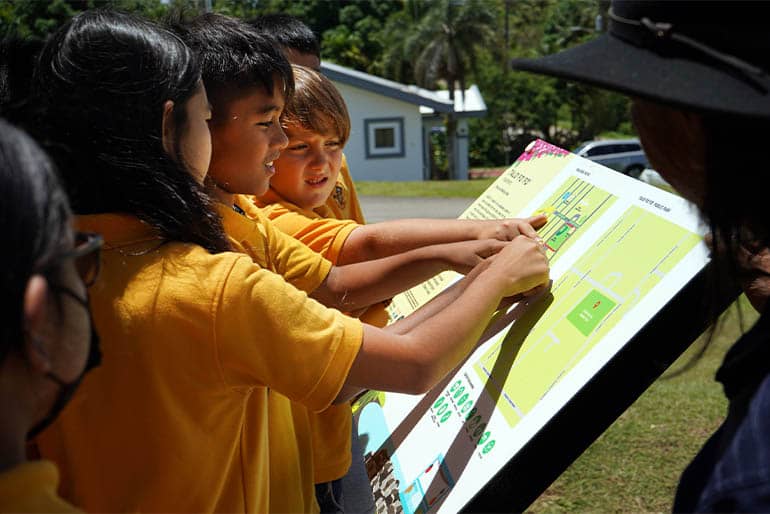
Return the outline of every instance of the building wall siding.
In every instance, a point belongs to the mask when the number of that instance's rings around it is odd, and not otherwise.
[[[335,86],[339,89],[347,105],[351,120],[351,134],[344,151],[354,180],[389,181],[419,181],[423,179],[422,120],[418,106],[334,81]],[[390,157],[366,158],[365,119],[403,118],[404,140],[404,157]]]

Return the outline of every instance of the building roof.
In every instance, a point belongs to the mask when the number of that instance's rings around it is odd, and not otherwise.
[[[463,95],[461,90],[456,89],[454,99],[456,117],[484,117],[488,111],[482,95],[476,84],[472,84],[470,88],[466,89]],[[435,115],[435,110],[423,105],[420,109],[421,114],[425,117]],[[449,96],[449,90],[439,90],[434,93],[448,102]]]
[[[424,107],[429,109],[431,113],[436,112],[446,113],[454,111],[452,103],[448,98],[448,94],[442,96],[440,91],[432,91],[412,85],[406,85],[332,63],[321,62],[321,71],[330,79],[337,82],[373,92],[388,97],[421,106],[421,112]],[[483,106],[483,98],[481,101]]]

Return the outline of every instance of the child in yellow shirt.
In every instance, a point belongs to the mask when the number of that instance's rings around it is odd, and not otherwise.
[[[263,56],[244,53],[249,47],[237,38],[238,33],[251,38],[246,28],[222,17],[208,15],[195,20],[183,29],[184,38],[198,53],[203,64],[203,74],[214,109],[214,116],[211,123],[213,150],[209,176],[214,185],[228,236],[238,240],[245,251],[254,246],[244,239],[249,226],[233,214],[233,209],[262,223],[261,214],[245,204],[242,194],[257,194],[265,190],[274,173],[273,163],[287,142],[278,125],[282,95],[277,84],[271,84],[270,78],[264,79],[267,85],[254,82],[257,71],[243,72],[244,63],[259,61]],[[314,433],[331,451],[314,456],[316,482],[327,482],[340,478],[350,465],[350,411],[344,406],[330,409],[314,419],[335,420],[314,425]],[[404,243],[413,247],[409,253],[402,254],[395,247],[385,260],[397,259],[405,265],[384,276],[390,284],[390,291],[402,291],[406,284],[397,274],[406,272],[421,281],[433,275],[432,271],[424,274],[416,268],[418,261],[408,255],[436,254],[437,247],[427,247],[431,237],[442,243],[442,238],[459,242],[445,248],[453,248],[457,251],[467,244],[475,245],[474,241],[462,241],[467,235],[459,236],[461,229],[450,234],[434,235],[424,231],[424,239]],[[359,225],[347,220],[334,237],[323,239],[330,244],[326,247],[315,245],[313,249],[323,251],[326,257],[338,261],[334,251],[346,240],[338,232],[349,233]],[[486,229],[490,232],[500,231],[499,222],[447,222],[447,226]],[[326,230],[327,219],[318,217],[320,234]],[[534,233],[526,222],[505,222],[515,227],[522,226]],[[307,290],[317,299],[318,290]],[[317,227],[307,227],[309,233],[313,233]],[[368,259],[361,259],[359,264],[366,264]],[[253,115],[249,113],[263,113],[262,117]],[[254,125],[264,128],[254,131]]]
[[[146,20],[118,12],[87,11],[76,16],[53,35],[42,50],[34,86],[34,130],[53,157],[71,196],[79,227],[103,234],[105,242],[100,277],[89,290],[96,329],[101,334],[103,361],[84,381],[58,419],[36,439],[42,456],[56,461],[62,473],[61,495],[88,511],[263,512],[274,510],[318,511],[313,489],[308,413],[347,401],[364,387],[417,394],[431,388],[470,352],[501,299],[543,287],[549,277],[543,246],[524,236],[504,244],[494,259],[482,260],[459,284],[417,313],[385,329],[365,325],[311,299],[282,277],[293,276],[316,289],[329,274],[329,261],[302,256],[304,246],[272,229],[270,223],[242,218],[255,236],[245,239],[254,253],[229,252],[236,246],[224,233],[221,220],[204,190],[212,149],[208,125],[211,111],[195,57],[178,37]],[[273,133],[272,125],[293,82],[288,63],[268,45],[256,45],[271,87],[249,89],[266,109],[244,113],[254,131]],[[267,152],[242,179],[262,183],[272,156]]]
[[[253,63],[266,60],[266,55],[260,55],[260,43],[245,25],[221,16],[206,15],[179,29],[187,41],[198,53],[203,64],[203,75],[215,112],[210,123],[213,147],[209,178],[214,185],[224,226],[234,249],[248,253],[259,263],[262,247],[254,241],[264,241],[264,233],[272,233],[272,226],[250,201],[239,194],[264,192],[273,173],[272,163],[287,141],[278,122],[284,95],[273,74],[262,71],[264,83],[255,82],[260,71]],[[367,261],[330,269],[329,275],[357,268],[365,271],[348,273],[353,277],[343,289],[347,303],[340,305],[321,291],[329,279],[320,284],[300,283],[284,273],[284,278],[324,303],[349,310],[370,305],[429,277],[442,268],[442,253],[454,259],[471,249],[470,261],[476,256],[474,247],[488,244],[483,241],[464,241],[438,247],[423,247],[375,261]],[[312,434],[329,451],[313,456],[315,482],[328,482],[344,475],[351,463],[351,416],[348,404],[328,408],[322,415],[306,414],[312,422]],[[288,498],[276,494],[271,497],[271,510],[287,510],[297,508],[297,504],[277,503]],[[358,289],[368,292],[368,304],[363,301],[354,304]],[[367,277],[368,284],[354,278],[361,275]],[[291,255],[305,255],[295,248]],[[348,221],[351,230],[356,227],[354,222]],[[504,244],[497,240],[492,246]],[[254,68],[247,72],[248,63]],[[267,246],[276,244],[270,239]],[[328,420],[319,424],[318,419]]]
[[[279,228],[303,242],[334,263],[351,262],[386,256],[426,245],[488,236],[509,237],[509,230],[524,225],[520,220],[496,221],[420,220],[401,220],[362,226],[352,221],[321,217],[315,210],[323,206],[334,193],[342,161],[342,150],[350,133],[350,121],[344,101],[334,85],[320,73],[305,67],[294,65],[295,90],[282,115],[282,125],[290,141],[275,162],[276,174],[271,180],[268,192],[254,201]],[[350,500],[370,496],[367,484],[359,478],[365,476],[362,456],[353,455],[354,466],[339,484],[345,473],[342,467],[317,469],[316,478],[319,496],[330,489],[342,492],[341,499],[337,493],[337,503],[356,506],[350,510],[361,510],[362,506],[373,507],[373,501]],[[341,459],[334,450],[340,446],[328,442],[336,437],[347,437],[346,429],[350,427],[350,413],[336,407],[314,417],[316,433],[314,448],[318,462],[333,463]],[[381,326],[388,320],[382,307],[368,311],[362,319]],[[526,220],[536,224],[543,222],[543,217]],[[352,447],[357,447],[357,435],[354,430]]]
[[[294,249],[302,246],[282,234],[264,233],[261,261],[233,251],[203,185],[210,159],[209,106],[195,57],[177,36],[147,21],[117,12],[85,11],[60,29],[42,51],[34,104],[41,108],[32,127],[51,153],[72,196],[78,227],[102,234],[105,240],[99,280],[89,290],[95,325],[102,338],[103,365],[89,373],[63,413],[36,441],[42,457],[55,461],[61,472],[61,496],[88,511],[265,512],[271,510],[271,487],[296,501],[294,510],[316,510],[311,474],[280,482],[283,461],[300,467],[309,444],[307,420],[293,414],[294,405],[321,410],[340,396],[364,340],[362,323],[316,303],[283,279],[280,273],[296,277],[312,289],[327,276],[331,264],[313,255],[307,259]],[[287,434],[299,434],[293,445]]]

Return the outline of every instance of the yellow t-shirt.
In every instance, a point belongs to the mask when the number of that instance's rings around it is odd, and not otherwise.
[[[0,512],[29,513],[73,513],[82,512],[59,497],[57,491],[59,480],[59,475],[55,465],[49,461],[28,461],[0,473]]]
[[[302,243],[277,229],[247,198],[237,195],[234,203],[243,214],[239,213],[232,207],[219,203],[217,208],[233,250],[249,255],[255,263],[282,275],[286,281],[302,291],[311,292],[319,286],[328,274],[332,264]],[[271,490],[277,485],[278,492],[270,494],[270,512],[304,512],[315,502],[314,490],[305,490],[291,494],[284,494],[282,484],[315,482],[315,476],[311,438],[315,440],[315,431],[311,421],[317,416],[304,406],[292,402],[272,392],[270,407],[271,413],[269,430],[271,455],[299,455],[302,459],[270,459]],[[288,411],[295,422],[292,427],[287,427],[283,416],[274,415],[274,410]],[[347,463],[345,469],[350,465],[350,441],[341,453]],[[281,426],[273,426],[276,419],[281,421]],[[324,412],[340,407],[332,406]],[[252,415],[248,406],[247,417]]]
[[[314,209],[317,214],[324,218],[343,220],[349,219],[355,221],[359,224],[366,224],[354,184],[350,174],[345,155],[343,153],[341,167],[334,189],[324,205]]]
[[[309,293],[319,287],[331,270],[332,263],[298,240],[278,229],[259,209],[255,208],[247,197],[235,195],[235,205],[243,214],[236,212],[233,207],[217,202],[217,208],[233,251],[248,254],[257,265],[279,274],[289,283],[298,289]]]
[[[256,206],[283,232],[297,239],[332,262],[336,263],[345,241],[352,231],[359,227],[359,224],[351,220],[341,220],[322,217],[312,211],[301,208],[284,199],[271,188],[266,194],[258,198],[252,197]]]
[[[351,442],[350,435],[352,423],[350,405],[346,403],[332,406],[320,413],[309,412],[305,409],[296,409],[299,413],[294,414],[309,421],[312,435],[313,474],[315,483],[327,482],[344,476],[351,464]],[[249,254],[257,263],[262,258],[258,247],[252,240],[257,233],[257,227],[262,231],[275,230],[259,209],[255,208],[248,197],[236,196],[235,203],[244,214],[239,214],[230,207],[220,204],[219,209],[225,231],[228,235],[235,250]],[[292,241],[301,248],[295,252],[302,255],[310,254],[320,260],[320,255],[290,236],[278,231],[283,237]],[[308,288],[308,284],[299,283],[295,277],[284,277],[291,283],[300,289],[310,292],[316,288],[318,284]],[[273,503],[272,510],[290,511],[291,509],[279,508]],[[279,236],[274,236],[273,240],[280,240]],[[296,473],[304,474],[302,469]]]
[[[265,512],[271,509],[271,495],[312,498],[313,481],[275,483],[270,477],[275,465],[301,462],[305,455],[280,454],[295,447],[291,445],[272,445],[270,434],[279,430],[295,431],[297,421],[290,409],[293,401],[311,410],[325,410],[340,391],[363,338],[361,323],[315,302],[271,270],[255,265],[250,256],[229,252],[213,255],[197,245],[162,241],[153,229],[132,216],[108,214],[78,217],[79,229],[102,233],[105,239],[100,280],[89,290],[94,321],[102,340],[103,364],[89,373],[60,418],[38,438],[40,454],[56,462],[62,474],[62,495],[87,511]],[[273,265],[283,260],[267,251]],[[318,510],[313,501],[305,509]]]
[[[300,208],[284,199],[275,190],[271,189],[260,198],[250,197],[243,197],[237,202],[249,217],[257,217],[260,210],[282,231],[292,236],[336,264],[341,249],[349,234],[360,225],[354,221],[326,218],[321,217],[315,212]],[[349,404],[331,406],[327,411],[310,415],[313,430],[315,479],[316,483],[326,482],[340,478],[346,474],[351,462],[350,444],[351,416]],[[388,316],[383,303],[370,307],[361,317],[361,320],[371,325],[383,327],[388,323]],[[260,209],[247,210],[248,200],[252,200]],[[225,221],[225,231],[231,232]]]

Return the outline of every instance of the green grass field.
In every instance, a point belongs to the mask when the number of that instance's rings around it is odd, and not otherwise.
[[[354,182],[359,195],[378,196],[411,197],[471,198],[475,198],[484,192],[495,179],[491,178],[484,178],[462,181],[436,181],[414,182],[390,182],[358,181]],[[662,188],[670,192],[674,192],[669,188],[664,188]]]
[[[437,197],[448,198],[452,197],[475,198],[485,191],[494,180],[491,178],[462,181],[436,181],[414,182],[380,182],[356,181],[355,186],[359,195],[406,197]]]

